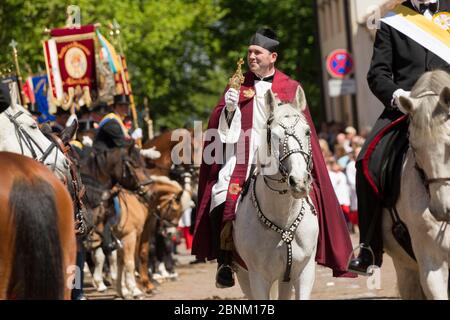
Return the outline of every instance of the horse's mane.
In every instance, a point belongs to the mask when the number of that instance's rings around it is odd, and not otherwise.
[[[172,180],[165,176],[159,176],[151,175],[150,178],[151,179],[157,183],[167,184],[179,190],[178,192],[182,191],[183,189],[179,183],[173,180]]]
[[[441,91],[446,87],[450,87],[450,74],[442,70],[438,70],[434,71],[428,72],[421,76],[412,89],[411,94],[411,98],[416,99],[422,94],[429,92],[433,94],[423,96],[420,99],[420,105],[416,110],[411,118],[410,131],[410,138],[417,143],[421,141],[424,143],[429,143],[429,138],[440,140],[447,137],[450,130],[449,124],[445,125],[449,117],[448,112],[445,108],[438,103]]]

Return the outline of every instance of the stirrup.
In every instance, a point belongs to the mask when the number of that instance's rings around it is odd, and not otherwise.
[[[374,269],[378,268],[379,267],[375,265],[375,256],[373,251],[370,246],[363,243],[360,243],[358,246],[353,249],[349,256],[347,266],[347,270],[350,272],[356,273],[360,275],[366,276],[370,276],[374,274]],[[353,254],[359,249],[363,250],[367,250],[370,252],[372,260],[372,264],[366,269],[366,272],[357,271],[351,270],[349,270],[350,265],[353,256],[358,257],[358,255]]]

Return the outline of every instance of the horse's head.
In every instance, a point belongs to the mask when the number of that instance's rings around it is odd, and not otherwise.
[[[286,182],[293,197],[297,199],[308,195],[311,185],[312,180],[311,176],[312,164],[310,128],[303,113],[306,107],[306,99],[303,91],[299,85],[294,101],[290,103],[281,103],[270,89],[266,94],[266,103],[270,109],[270,114],[267,125],[268,125],[267,144],[271,160],[270,164],[277,163],[279,171],[276,175],[282,175],[279,181]]]
[[[68,177],[70,177],[69,164],[65,156],[52,141],[51,141],[41,132],[37,123],[26,109],[19,105],[13,103],[10,107],[0,114],[0,151],[7,151],[25,155],[41,162],[48,167],[63,181]]]
[[[110,174],[115,185],[115,181],[116,182],[126,189],[133,191],[137,190],[139,187],[139,179],[136,174],[136,169],[146,167],[143,159],[139,152],[139,149],[134,146],[134,144],[130,144],[129,146],[122,148],[115,148],[108,152],[107,157],[107,165],[110,169]]]
[[[445,221],[450,222],[450,75],[444,71],[434,71],[425,73],[417,82],[412,90],[410,98],[401,97],[400,102],[410,115],[409,135],[410,145],[414,153],[417,168],[423,172],[425,185],[429,188],[430,200],[429,208],[431,212],[438,221]]]
[[[192,195],[190,190],[190,186],[186,186],[182,187],[179,183],[164,176],[149,176],[146,170],[138,170],[138,175],[141,175],[142,184],[149,187],[143,189],[141,193],[145,192],[148,196],[147,198],[150,206],[156,209],[156,215],[162,220],[177,225],[180,218],[184,211],[190,207],[192,203]],[[191,182],[185,181],[185,185]]]

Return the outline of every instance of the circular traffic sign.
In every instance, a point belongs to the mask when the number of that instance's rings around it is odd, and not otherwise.
[[[343,78],[353,72],[353,67],[354,65],[352,57],[348,51],[343,49],[339,49],[330,53],[327,58],[326,64],[327,70],[330,75],[335,78]]]

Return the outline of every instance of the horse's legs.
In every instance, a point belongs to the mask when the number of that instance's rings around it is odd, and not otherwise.
[[[124,255],[124,274],[126,287],[130,290],[132,297],[140,296],[142,293],[137,286],[134,271],[135,273],[135,257],[137,236],[135,230],[122,238],[123,243]]]
[[[259,274],[255,272],[251,272],[250,269],[248,273],[249,275],[250,284],[252,295],[252,299],[261,300],[268,300],[270,296],[270,291],[272,283],[270,283],[266,280]]]
[[[149,258],[150,238],[150,228],[151,226],[149,221],[147,221],[142,232],[140,242],[138,254],[140,258],[139,271],[141,281],[145,292],[150,293],[154,290],[154,286],[151,282],[149,278],[148,267]]]
[[[113,250],[108,256],[108,260],[109,262],[111,279],[113,282],[117,280],[118,275],[117,274],[117,250]]]
[[[292,295],[292,290],[293,286],[291,282],[288,282],[278,281],[278,300],[290,300],[290,299]]]
[[[414,270],[405,265],[400,261],[394,258],[393,261],[397,276],[397,283],[400,296],[403,299],[411,300],[426,299],[421,286],[419,275],[417,270]]]
[[[129,295],[129,292],[125,285],[123,280],[125,271],[124,268],[124,249],[117,249],[117,271],[116,288],[118,295],[124,297]]]
[[[301,272],[298,281],[294,282],[295,294],[295,300],[309,300],[313,287],[315,279],[315,251],[310,257],[308,261]]]
[[[441,300],[448,300],[448,264],[437,257],[429,256],[417,257],[419,265],[420,280],[423,290],[425,294],[428,299]]]
[[[93,256],[93,261],[95,266],[93,274],[93,280],[94,284],[97,289],[98,292],[102,292],[107,290],[107,288],[103,280],[103,269],[105,258],[105,256],[101,247],[98,247],[93,253],[92,258]]]
[[[250,300],[254,299],[253,298],[251,290],[250,282],[248,274],[248,271],[238,266],[237,268],[236,275],[241,289],[246,297]]]

